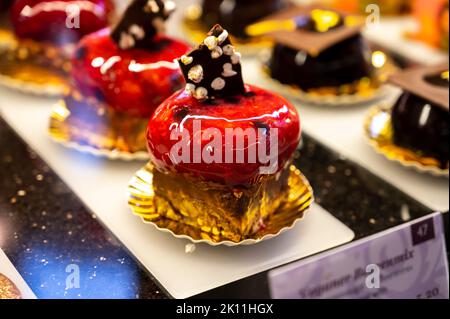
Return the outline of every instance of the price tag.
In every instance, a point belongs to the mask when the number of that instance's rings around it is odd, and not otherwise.
[[[272,297],[278,299],[319,299],[323,298],[344,299],[449,299],[449,276],[442,213],[436,213],[431,215],[355,242],[351,244],[283,267],[269,272],[268,277]]]

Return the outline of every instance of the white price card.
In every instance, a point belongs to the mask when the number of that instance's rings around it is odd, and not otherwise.
[[[449,299],[449,274],[442,214],[435,213],[428,216],[327,252],[286,266],[269,272],[269,283],[272,297],[279,299],[318,299],[322,298],[343,299],[411,299],[434,298]]]

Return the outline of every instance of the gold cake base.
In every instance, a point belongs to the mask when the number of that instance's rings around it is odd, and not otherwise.
[[[309,210],[314,200],[313,191],[307,179],[295,166],[291,166],[288,182],[289,190],[284,202],[276,212],[268,219],[264,221],[266,227],[262,229],[248,238],[239,242],[234,242],[224,238],[217,234],[184,224],[165,217],[170,204],[164,205],[164,199],[157,198],[153,189],[153,165],[149,163],[135,174],[128,185],[127,192],[128,204],[134,214],[142,218],[145,223],[152,224],[159,230],[170,233],[177,238],[187,239],[195,243],[206,243],[214,246],[223,245],[229,246],[248,245],[256,244],[262,241],[273,238],[294,227],[298,221],[302,219]],[[174,212],[178,215],[176,219],[182,220],[184,216],[180,213]],[[174,213],[172,209],[169,213]],[[155,203],[160,203],[159,206]]]
[[[369,112],[364,123],[364,128],[365,134],[370,144],[374,149],[378,153],[390,160],[399,163],[403,166],[408,168],[412,168],[419,172],[431,174],[440,177],[449,177],[449,169],[445,170],[439,167],[439,160],[428,157],[423,157],[411,150],[395,145],[393,139],[393,131],[391,119],[391,107],[383,106],[374,106]]]
[[[30,40],[24,41],[17,40],[10,30],[0,28],[0,85],[27,93],[38,95],[51,96],[56,96],[63,95],[68,89],[68,82],[67,78],[64,74],[64,68],[68,69],[69,62],[61,60],[59,61],[61,70],[41,65],[33,61],[31,57],[35,57],[41,54],[43,59],[53,60],[58,61],[57,53],[55,48],[46,50],[40,45]]]
[[[0,299],[22,299],[21,294],[19,290],[16,286],[12,281],[2,274],[0,272]]]
[[[49,131],[50,136],[57,142],[62,144],[67,147],[86,153],[115,160],[148,160],[148,153],[146,149],[146,139],[145,135],[148,122],[148,118],[139,118],[127,117],[121,114],[114,114],[104,109],[99,109],[97,113],[90,113],[89,119],[79,117],[68,108],[63,99],[53,106],[53,108],[50,116]]]

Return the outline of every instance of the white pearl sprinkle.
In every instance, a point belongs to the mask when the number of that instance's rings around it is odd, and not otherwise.
[[[187,244],[185,247],[185,253],[190,254],[194,253],[196,249],[196,245],[194,244]]]
[[[230,44],[225,46],[224,45],[223,50],[224,54],[227,55],[231,56],[232,55],[235,53],[235,48],[231,45]]]
[[[241,54],[238,52],[235,53],[235,54],[231,56],[231,58],[232,64],[236,64],[240,63],[241,59]]]
[[[222,56],[223,55],[223,51],[221,47],[217,46],[216,48],[212,50],[211,55],[212,59],[216,59]]]
[[[189,70],[188,74],[188,78],[195,83],[200,83],[203,79],[203,69],[201,65],[196,65]]]
[[[145,37],[145,30],[141,27],[135,24],[134,24],[129,27],[129,33],[135,36],[137,40],[138,39],[141,40]]]
[[[229,35],[227,31],[225,30],[218,36],[218,40],[219,44],[221,44],[227,39]]]
[[[172,1],[165,1],[164,6],[164,12],[167,16],[176,10],[176,4]]]
[[[231,63],[227,63],[223,65],[223,71],[222,76],[227,77],[231,77],[237,75],[237,72],[232,69],[232,65]]]
[[[225,87],[226,83],[224,79],[219,77],[212,82],[211,86],[214,90],[219,91],[223,89]]]
[[[208,47],[209,50],[213,50],[217,47],[218,43],[218,41],[217,37],[213,36],[209,36],[204,40],[204,44]]]
[[[188,65],[192,63],[193,61],[193,57],[188,56],[184,55],[181,57],[181,61],[184,65]]]
[[[146,6],[151,10],[151,12],[155,13],[155,14],[159,12],[159,7],[155,0],[150,0],[148,1]]]
[[[196,88],[194,84],[189,83],[187,84],[186,85],[185,90],[188,94],[192,96],[193,94],[194,96],[195,90]]]
[[[119,43],[119,47],[122,49],[127,49],[131,48],[135,45],[135,41],[133,37],[130,35],[122,31]]]
[[[194,97],[197,99],[202,100],[207,98],[208,96],[208,90],[206,88],[202,87],[198,87],[195,91],[195,93]]]

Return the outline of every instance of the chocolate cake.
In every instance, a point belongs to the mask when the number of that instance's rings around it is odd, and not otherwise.
[[[359,25],[350,25],[345,16],[333,11],[318,9],[307,10],[303,8],[293,8],[268,17],[266,21],[291,21],[296,25],[290,30],[275,30],[267,33],[275,42],[271,57],[268,63],[268,67],[271,77],[284,84],[295,86],[306,92],[317,90],[326,89],[336,94],[342,93],[341,86],[348,86],[346,93],[352,94],[357,92],[359,82],[365,79],[369,81],[373,78],[375,70],[371,63],[372,53],[366,42],[361,35]]]
[[[449,113],[449,79],[448,66],[437,66],[439,67],[417,68],[408,70],[396,75],[391,78],[391,82],[397,85],[405,91],[398,100],[395,105],[392,112],[393,139],[395,144],[413,151],[424,157],[431,157],[437,159],[441,168],[448,169],[449,165],[449,147],[450,131],[449,122],[450,118]]]

